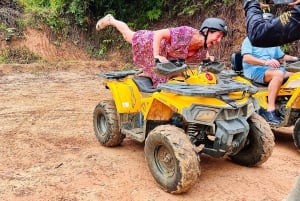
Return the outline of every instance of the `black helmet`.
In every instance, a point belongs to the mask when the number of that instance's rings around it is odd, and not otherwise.
[[[271,13],[263,13],[263,18],[265,21],[269,21],[273,19],[274,18],[276,17]]]
[[[219,18],[207,18],[207,20],[206,18],[200,27],[200,30],[199,30],[203,35],[203,30],[206,29],[208,29],[208,31],[222,31],[225,37],[227,34],[227,26],[224,20],[223,20]]]

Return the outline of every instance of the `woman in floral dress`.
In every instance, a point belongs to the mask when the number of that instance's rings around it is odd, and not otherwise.
[[[167,81],[167,77],[156,74],[153,70],[155,63],[155,59],[157,59],[161,62],[166,62],[171,59],[184,59],[188,62],[200,62],[207,57],[207,49],[219,43],[223,37],[227,35],[227,28],[226,24],[222,19],[216,18],[207,18],[202,24],[199,30],[186,26],[175,27],[153,31],[147,30],[132,31],[127,24],[114,18],[110,13],[97,22],[96,29],[100,30],[110,25],[115,27],[122,34],[124,39],[132,45],[133,62],[142,68],[145,75],[151,77],[155,88],[159,83],[163,83]]]

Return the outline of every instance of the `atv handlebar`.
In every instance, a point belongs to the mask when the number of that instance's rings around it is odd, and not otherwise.
[[[156,66],[153,68],[156,73],[161,75],[168,76],[172,76],[177,75],[185,71],[187,67],[186,63],[185,62],[183,59],[173,60],[169,60],[169,62],[163,63],[162,63],[157,59],[155,59]]]
[[[144,71],[141,69],[134,69],[134,70],[120,71],[108,72],[101,74],[99,74],[97,75],[106,79],[122,79],[130,75],[136,75],[141,73]]]
[[[225,66],[225,63],[223,62],[217,62],[213,61],[203,60],[202,64],[200,64],[200,65],[202,69],[202,71],[210,72],[215,74],[219,74],[220,72],[224,70]]]
[[[155,59],[156,66],[154,67],[154,71],[158,74],[166,76],[172,76],[177,75],[187,70],[188,66],[187,65],[183,59],[173,60],[169,60],[169,62],[163,63],[161,62],[157,59]],[[217,74],[224,70],[225,64],[224,62],[218,62],[207,60],[203,60],[201,64],[199,66],[199,71],[211,72],[212,73]]]

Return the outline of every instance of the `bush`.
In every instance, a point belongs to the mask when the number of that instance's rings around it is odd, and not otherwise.
[[[40,60],[40,57],[36,55],[26,48],[8,48],[1,52],[0,53],[0,63],[12,63],[27,64],[35,62],[38,60]]]

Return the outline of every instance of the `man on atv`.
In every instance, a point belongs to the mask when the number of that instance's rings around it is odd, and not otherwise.
[[[278,92],[284,79],[288,77],[293,73],[287,72],[284,67],[281,66],[279,60],[296,60],[299,58],[285,54],[280,48],[279,46],[266,48],[262,48],[253,46],[250,41],[248,37],[243,40],[241,49],[241,53],[243,56],[243,70],[245,77],[246,77],[254,82],[261,84],[268,84],[268,105],[266,110],[260,108],[260,115],[266,119],[268,123],[275,124],[279,124],[281,121],[281,117],[277,116],[275,110],[276,108],[275,103]],[[270,13],[264,13],[262,18],[266,21],[274,20],[274,15]]]
[[[290,11],[282,13],[281,15],[268,22],[266,22],[263,20],[261,7],[265,7],[269,5],[264,4],[260,4],[258,0],[244,0],[244,7],[246,18],[247,33],[248,37],[252,44],[258,47],[269,47],[276,46],[284,44],[300,39],[300,0],[296,0],[288,5],[292,7]]]

